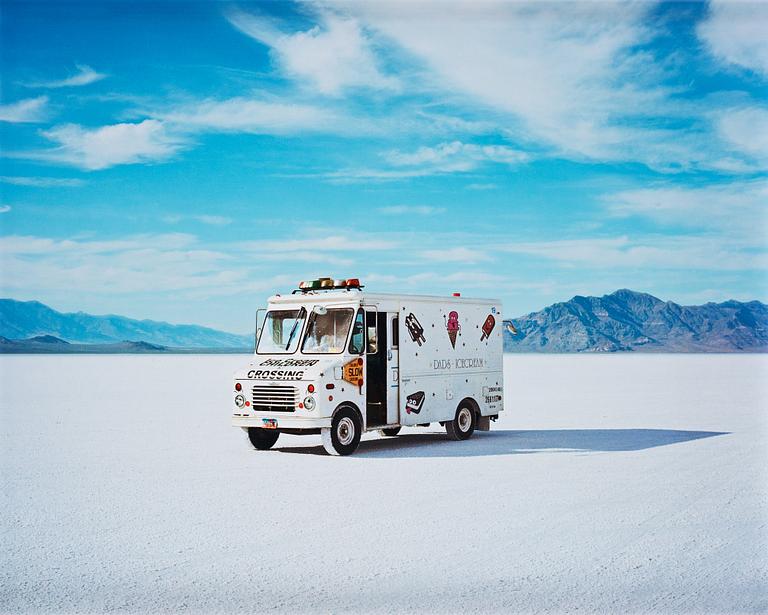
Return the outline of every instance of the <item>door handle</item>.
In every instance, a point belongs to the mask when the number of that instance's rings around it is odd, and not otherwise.
[[[387,360],[390,361],[392,360],[393,356],[393,354],[391,350],[388,350],[387,353]]]

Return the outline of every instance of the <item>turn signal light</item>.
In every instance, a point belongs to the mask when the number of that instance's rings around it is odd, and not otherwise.
[[[315,388],[313,384],[309,384],[307,388],[307,389],[309,393],[313,393],[315,392]]]

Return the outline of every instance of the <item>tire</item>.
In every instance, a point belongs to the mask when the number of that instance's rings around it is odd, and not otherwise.
[[[352,454],[358,447],[362,433],[362,422],[358,413],[353,409],[349,407],[342,407],[335,414],[330,428],[322,428],[321,433],[321,437],[324,448],[329,455],[344,456]]]
[[[474,410],[467,403],[462,403],[457,410],[453,420],[445,422],[446,431],[449,439],[457,441],[470,439],[475,429],[476,423],[476,416]]]
[[[252,445],[259,450],[269,450],[277,441],[280,434],[279,430],[276,430],[250,427],[248,430],[248,437]]]
[[[397,426],[399,427],[379,429],[379,433],[384,436],[397,436],[400,431],[401,431],[401,426]]]

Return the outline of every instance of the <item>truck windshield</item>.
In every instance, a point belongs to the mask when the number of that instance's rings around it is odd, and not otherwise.
[[[294,310],[276,310],[267,312],[258,342],[257,353],[262,354],[273,354],[278,353],[291,354],[295,352],[298,346],[304,321],[306,317],[306,308]]]
[[[306,334],[302,347],[302,353],[313,354],[340,353],[344,350],[354,311],[350,308],[328,308],[321,311],[313,310],[310,316]]]

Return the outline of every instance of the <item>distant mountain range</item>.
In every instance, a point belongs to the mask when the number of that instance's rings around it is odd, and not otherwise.
[[[134,342],[126,341],[118,343],[92,344],[82,344],[70,343],[54,336],[45,335],[21,340],[11,340],[0,336],[0,353],[10,354],[15,353],[55,354],[68,353],[96,353],[113,354],[158,353],[172,351],[166,347],[145,342]]]
[[[768,306],[758,301],[710,303],[699,306],[682,306],[670,301],[665,302],[651,295],[628,290],[620,290],[602,297],[577,296],[566,302],[554,304],[540,311],[503,321],[518,331],[513,335],[508,326],[504,327],[504,349],[508,352],[606,352],[629,351],[654,352],[768,352]],[[177,325],[147,320],[137,320],[115,315],[97,316],[84,313],[61,313],[36,301],[22,302],[10,299],[0,299],[0,353],[50,353],[73,352],[134,353],[172,352],[203,350],[217,352],[253,352],[252,335],[239,335],[194,325]]]
[[[172,349],[215,349],[250,350],[253,346],[253,336],[233,334],[195,325],[178,325],[148,320],[137,320],[115,315],[96,316],[81,312],[73,313],[62,313],[36,301],[23,302],[10,299],[0,299],[0,336],[5,342],[0,341],[0,352],[22,352],[20,345],[30,346],[29,350],[39,352],[76,352],[84,350],[71,347],[81,345],[106,345],[112,348],[102,348],[103,352],[120,352],[121,344],[125,352],[160,352]],[[16,350],[12,350],[11,341],[16,341]]]
[[[721,303],[709,303],[698,306],[682,306],[670,301],[665,302],[651,295],[624,289],[602,297],[577,296],[568,301],[554,304],[539,311],[505,321],[505,325],[512,324],[518,331],[514,335],[506,326],[504,332],[504,347],[506,352],[605,352],[628,351],[655,352],[768,352],[768,306],[758,301],[742,302],[732,300]]]

